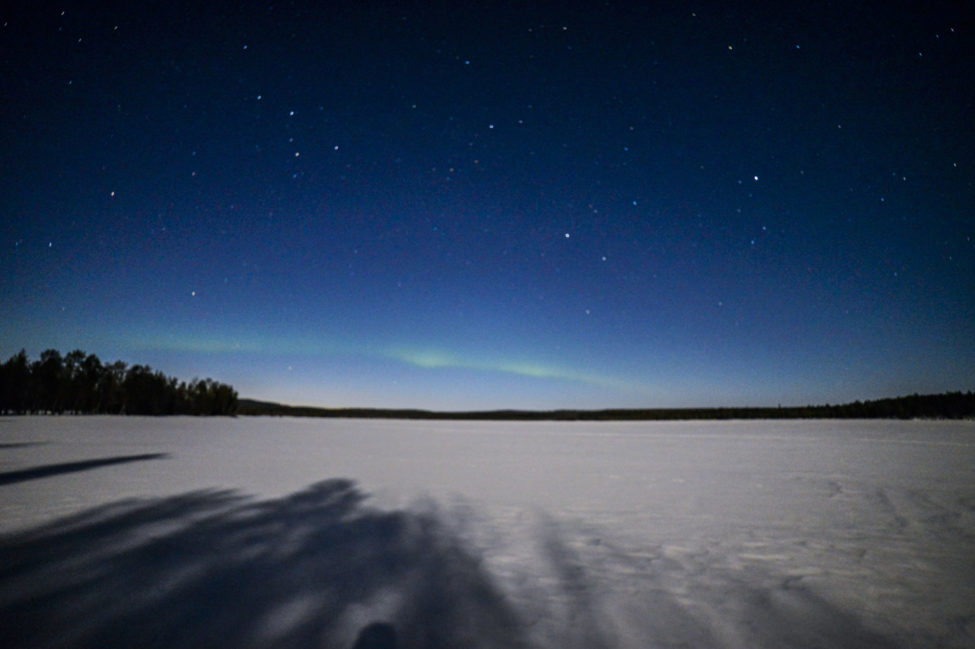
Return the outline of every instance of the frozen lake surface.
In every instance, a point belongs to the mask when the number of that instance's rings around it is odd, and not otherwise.
[[[975,426],[972,422],[812,421],[770,422],[500,423],[249,418],[227,419],[71,417],[0,418],[0,627],[4,647],[351,647],[364,624],[379,619],[395,626],[399,648],[498,647],[975,648]]]

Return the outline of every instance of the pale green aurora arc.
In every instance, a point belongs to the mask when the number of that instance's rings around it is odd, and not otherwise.
[[[133,350],[158,352],[162,351],[213,355],[232,354],[276,355],[287,354],[322,357],[362,357],[391,361],[422,370],[448,370],[452,369],[519,376],[539,380],[562,381],[624,391],[633,394],[650,394],[650,388],[637,382],[562,366],[541,363],[531,359],[518,360],[503,357],[488,359],[430,347],[399,345],[375,345],[345,341],[325,340],[301,340],[262,342],[246,338],[216,338],[168,335],[130,340]]]

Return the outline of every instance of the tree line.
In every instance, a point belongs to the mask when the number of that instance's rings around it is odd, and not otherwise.
[[[146,365],[137,364],[130,366],[121,361],[105,364],[95,355],[77,349],[63,355],[57,350],[49,349],[42,352],[39,359],[31,361],[23,349],[0,366],[0,414],[33,414],[42,413],[158,415],[186,414],[201,415],[231,415],[237,411],[238,394],[232,387],[209,379],[194,379],[188,383],[166,375]]]
[[[441,412],[412,409],[336,408],[320,408],[305,406],[293,406],[247,399],[240,399],[238,413],[244,415],[294,416],[303,417],[456,420],[535,421],[669,421],[692,420],[780,419],[956,419],[975,418],[975,391],[922,395],[917,394],[885,399],[838,404],[776,407],[726,407],[704,408],[575,410],[534,411],[516,410]]]

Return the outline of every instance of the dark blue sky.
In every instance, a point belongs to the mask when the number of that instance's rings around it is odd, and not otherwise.
[[[411,406],[437,409],[761,405],[834,402],[975,387],[975,49],[963,2],[666,3],[296,2],[27,3],[0,12],[0,166],[0,353],[82,348],[107,360],[141,361],[178,377],[213,376],[250,397],[327,406]]]

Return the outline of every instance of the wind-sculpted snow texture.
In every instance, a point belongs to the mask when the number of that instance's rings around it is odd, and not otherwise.
[[[243,421],[37,418],[0,420],[0,558],[0,644],[4,647],[238,647],[285,648],[377,646],[412,648],[818,647],[855,648],[972,647],[975,591],[975,430],[970,423],[824,422],[599,425],[343,422],[256,419]]]

